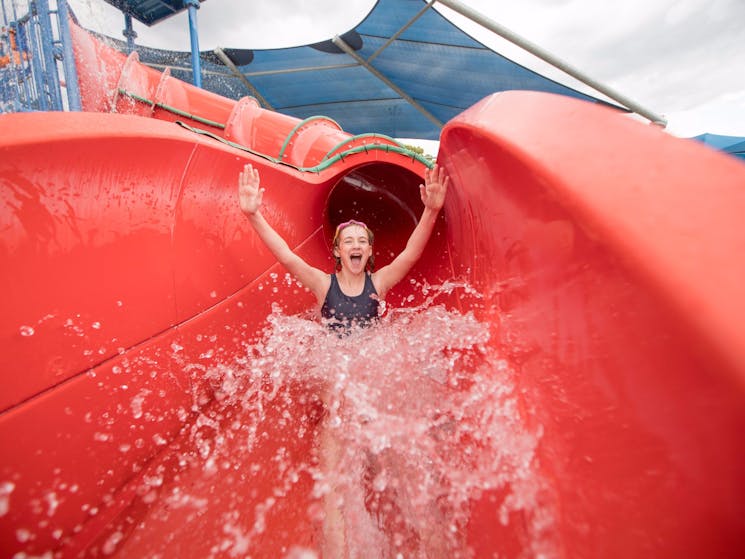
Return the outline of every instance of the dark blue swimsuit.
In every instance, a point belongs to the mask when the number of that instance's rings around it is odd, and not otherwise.
[[[321,316],[328,320],[328,325],[333,329],[348,328],[353,325],[367,326],[378,317],[379,301],[369,272],[365,277],[365,283],[362,293],[357,296],[348,296],[342,292],[337,280],[336,274],[331,274],[331,284],[321,309]]]

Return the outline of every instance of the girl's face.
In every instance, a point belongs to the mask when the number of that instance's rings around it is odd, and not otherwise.
[[[334,256],[340,258],[342,267],[354,273],[359,273],[364,272],[368,261],[372,253],[372,246],[369,239],[367,231],[364,227],[354,224],[346,227],[339,233],[336,246],[334,248]]]

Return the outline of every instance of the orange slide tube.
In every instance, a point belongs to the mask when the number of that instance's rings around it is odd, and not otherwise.
[[[426,165],[386,138],[354,138],[326,119],[300,121],[261,109],[253,100],[225,100],[139,65],[74,29],[85,113],[37,113],[0,115],[0,286],[5,300],[0,321],[0,449],[0,549],[8,557],[321,557],[315,469],[323,405],[300,383],[287,387],[288,406],[277,405],[269,376],[250,376],[268,356],[267,317],[302,315],[313,305],[311,296],[291,280],[255,236],[236,204],[236,179],[245,162],[258,167],[266,187],[265,214],[293,248],[314,265],[332,270],[329,242],[336,222],[361,218],[375,231],[378,267],[403,248],[421,210],[418,190]],[[428,287],[455,282],[469,287],[439,294],[438,305],[478,321],[486,341],[464,362],[466,377],[491,387],[484,371],[511,370],[510,418],[521,423],[510,432],[532,434],[488,445],[477,431],[460,431],[457,413],[438,435],[460,434],[449,449],[488,481],[457,501],[466,515],[448,549],[428,556],[494,557],[740,557],[745,515],[745,329],[744,259],[745,166],[733,159],[596,106],[547,94],[510,92],[488,97],[446,125],[437,158],[453,182],[424,258],[386,300],[390,310],[427,307]],[[517,446],[526,440],[525,463],[508,470],[494,455]],[[497,390],[482,394],[485,415],[507,402]],[[228,380],[251,397],[225,402]],[[457,361],[458,339],[438,353]],[[468,378],[447,390],[469,395]],[[210,135],[174,124],[177,119]],[[391,354],[404,351],[405,335]],[[413,405],[422,393],[406,395]],[[234,379],[236,367],[249,372]]]

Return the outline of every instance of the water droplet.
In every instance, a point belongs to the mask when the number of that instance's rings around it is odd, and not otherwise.
[[[0,517],[4,516],[8,513],[10,506],[10,496],[15,488],[15,484],[12,482],[7,481],[0,483]]]
[[[350,518],[364,518],[374,509],[381,520],[368,526],[348,526],[349,553],[368,557],[370,546],[393,548],[404,557],[427,556],[422,543],[436,532],[442,556],[467,557],[465,529],[472,501],[489,492],[505,496],[494,504],[493,518],[509,520],[515,512],[523,513],[533,538],[551,531],[551,499],[542,493],[534,452],[542,434],[521,417],[510,362],[489,342],[491,328],[473,317],[435,304],[439,296],[466,287],[452,282],[442,286],[424,285],[414,299],[427,301],[416,308],[388,308],[379,326],[340,338],[317,322],[286,314],[275,304],[263,334],[248,347],[244,358],[232,363],[187,363],[210,388],[170,414],[189,426],[179,442],[178,465],[199,467],[206,476],[240,471],[247,506],[252,507],[254,526],[243,526],[226,516],[223,535],[231,546],[239,545],[245,556],[252,551],[248,530],[255,534],[274,528],[269,510],[310,472],[313,495],[325,504],[329,498],[345,503]],[[149,491],[162,486],[174,506],[206,507],[206,501],[189,494],[189,488],[153,469],[144,480],[146,499],[162,498]],[[318,456],[339,455],[335,469],[299,463],[293,442],[314,437],[320,428]],[[251,480],[258,475],[275,476],[271,501],[251,494]],[[217,335],[199,334],[196,340],[216,345],[199,356],[203,359],[214,357],[219,348]],[[131,399],[132,415],[147,418],[144,392]],[[170,434],[150,434],[153,445],[168,445]],[[258,464],[256,449],[266,444],[273,454]],[[399,522],[396,511],[404,511],[404,532],[387,528]],[[292,444],[275,441],[275,432],[285,433]],[[309,520],[324,507],[308,508]],[[185,348],[173,342],[171,349],[177,353]],[[427,529],[415,537],[401,536]]]
[[[26,529],[17,529],[16,531],[16,535],[17,541],[21,543],[25,543],[29,541],[31,539],[32,535],[30,531]]]
[[[22,325],[19,330],[21,335],[21,336],[28,337],[35,335],[35,331],[33,327],[26,325]]]

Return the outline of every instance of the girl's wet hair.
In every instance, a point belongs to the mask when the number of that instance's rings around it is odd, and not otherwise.
[[[363,222],[352,219],[337,225],[333,239],[332,246],[332,250],[337,249],[340,235],[346,227],[355,226],[362,227],[366,232],[371,248],[374,243],[374,235],[371,229]],[[369,272],[374,272],[374,254],[371,254],[366,266]],[[337,271],[341,269],[341,258],[335,255],[334,256],[335,263]]]

